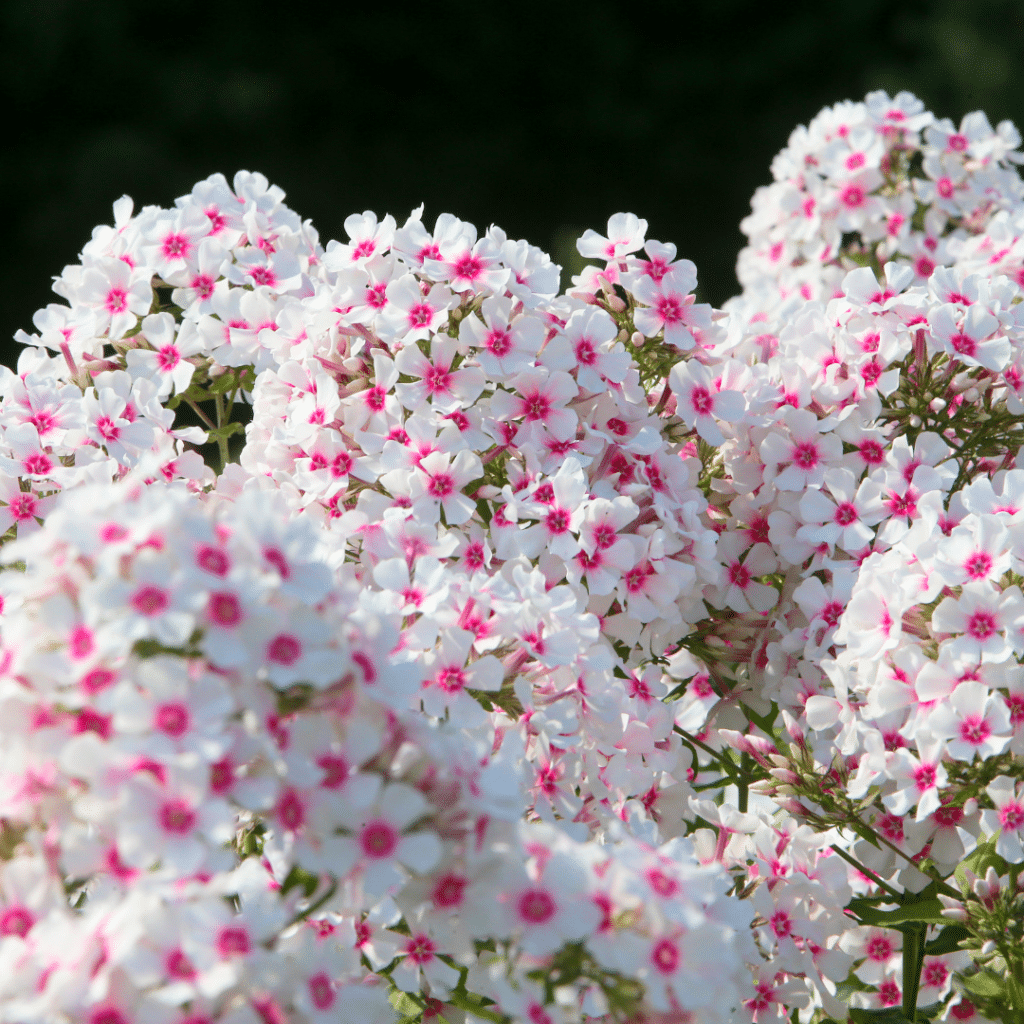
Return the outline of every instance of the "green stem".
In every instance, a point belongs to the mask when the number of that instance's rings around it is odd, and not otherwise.
[[[742,781],[737,783],[738,793],[738,808],[741,813],[746,813],[748,809],[748,786],[747,775],[750,769],[751,761],[751,756],[744,751],[741,755],[740,770],[744,777]]]
[[[454,991],[442,1001],[453,1005],[474,1015],[492,1021],[496,1024],[502,1024],[506,1019],[504,1015],[488,1009],[471,1000],[466,996]]]
[[[201,408],[193,401],[189,399],[185,399],[186,403],[196,414],[203,423],[211,430],[215,429],[215,425]]]
[[[223,427],[230,419],[231,410],[229,409],[225,417],[224,398],[223,394],[215,394],[215,404],[218,428]],[[223,435],[219,435],[217,439],[221,464],[219,473],[223,473],[229,460],[229,449],[228,438]]]
[[[917,1001],[920,983],[920,977],[923,966],[925,938],[928,925],[921,924],[920,926],[904,931],[902,959],[904,988],[902,1005],[904,1016],[913,1023],[917,1020]]]
[[[880,877],[847,853],[835,844],[831,844],[831,849],[850,864],[876,884],[884,891],[895,897],[897,901],[902,900],[902,894],[898,892],[881,879]]]

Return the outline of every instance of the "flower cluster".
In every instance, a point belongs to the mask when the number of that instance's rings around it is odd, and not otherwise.
[[[900,1006],[945,1020],[1011,1019],[1024,1010],[1024,962],[1015,935],[1024,847],[1024,466],[1017,465],[1024,414],[1024,203],[1014,129],[971,114],[958,131],[908,96],[875,95],[822,113],[774,162],[775,185],[757,194],[738,271],[745,292],[720,311],[695,301],[696,267],[627,213],[577,243],[590,265],[561,293],[559,268],[537,247],[456,219],[353,214],[326,248],[261,175],[213,176],[167,210],[122,201],[54,288],[68,302],[40,312],[16,367],[0,380],[0,516],[8,533],[0,578],[4,741],[0,773],[0,1007],[8,1020],[100,1024],[351,1020],[638,1021],[845,1021],[849,1012]]]

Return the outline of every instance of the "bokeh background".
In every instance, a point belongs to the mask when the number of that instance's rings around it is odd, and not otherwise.
[[[1019,0],[850,0],[774,3],[744,0],[496,4],[455,0],[376,12],[344,2],[307,6],[299,13],[247,4],[145,4],[121,0],[1,0],[0,71],[4,119],[0,145],[0,193],[4,197],[0,319],[0,362],[15,365],[14,330],[32,330],[32,312],[53,300],[49,283],[77,254],[97,223],[112,223],[111,203],[127,192],[137,205],[167,205],[213,171],[260,170],[286,191],[288,205],[317,226],[322,242],[344,235],[342,221],[353,211],[393,212],[400,224],[413,206],[426,203],[425,221],[446,210],[485,229],[492,222],[547,249],[570,272],[579,271],[573,241],[588,226],[602,231],[609,215],[627,209],[649,220],[649,237],[672,242],[698,266],[700,298],[718,305],[738,290],[733,267],[743,239],[738,226],[755,188],[769,180],[769,163],[797,123],[806,123],[822,106],[878,89],[915,91],[938,115],[958,118],[976,108],[1024,127],[1024,4]]]

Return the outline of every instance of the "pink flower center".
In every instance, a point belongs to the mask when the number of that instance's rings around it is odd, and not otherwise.
[[[714,405],[713,399],[708,389],[702,386],[697,386],[691,391],[690,399],[693,410],[700,416],[706,416],[712,413]]]
[[[647,879],[653,891],[659,896],[663,898],[667,898],[677,891],[678,887],[677,881],[659,869],[655,868],[650,870],[647,874]]]
[[[471,254],[466,254],[455,264],[454,271],[454,278],[472,282],[477,279],[481,274],[484,268],[483,262],[479,259]]]
[[[247,955],[251,949],[251,942],[247,930],[241,926],[226,926],[217,934],[216,947],[221,958],[226,958],[232,955]]]
[[[176,799],[165,802],[160,809],[160,822],[163,829],[170,834],[179,835],[185,835],[192,831],[197,821],[197,815],[185,801],[180,799]]]
[[[385,407],[386,401],[386,391],[382,386],[378,385],[367,390],[364,394],[364,400],[368,408],[374,412],[379,412]]]
[[[1016,831],[1021,830],[1024,825],[1024,805],[1015,801],[1010,801],[999,810],[999,819],[1004,831]]]
[[[550,412],[550,402],[547,397],[539,393],[536,393],[523,399],[525,417],[528,421],[545,420]]]
[[[440,669],[435,678],[435,685],[446,693],[457,693],[463,689],[466,679],[465,673],[462,668],[451,664]]]
[[[951,345],[956,353],[970,357],[974,357],[977,349],[977,345],[974,339],[962,333],[958,333],[950,338]]]
[[[420,964],[430,963],[435,957],[436,947],[430,937],[424,934],[417,934],[410,939],[405,948],[405,953],[408,958],[415,963]]]
[[[35,922],[35,917],[27,908],[21,905],[15,904],[4,909],[0,915],[0,936],[16,935],[24,938]]]
[[[964,571],[969,578],[975,580],[987,577],[992,567],[993,561],[990,555],[986,552],[978,551],[969,557],[964,564]]]
[[[455,490],[455,482],[451,474],[445,473],[440,473],[430,477],[429,492],[432,497],[443,499],[451,495]]]
[[[360,844],[365,855],[370,858],[381,859],[390,856],[398,846],[398,834],[392,825],[384,819],[378,819],[365,824],[360,836]]]
[[[663,974],[672,974],[677,968],[681,959],[678,947],[675,943],[666,938],[656,943],[652,951],[651,960],[654,967]]]
[[[972,638],[978,641],[984,641],[997,632],[997,625],[995,617],[990,611],[978,610],[971,614],[967,620],[966,631]]]
[[[303,826],[305,819],[305,811],[303,803],[298,794],[292,789],[288,789],[281,797],[277,806],[277,815],[285,829],[295,831]]]
[[[138,613],[147,616],[155,616],[163,612],[169,606],[169,599],[166,591],[156,586],[150,585],[143,585],[131,596],[131,604]]]
[[[462,903],[467,882],[464,877],[453,874],[446,874],[436,881],[432,894],[433,903],[440,909],[447,909],[457,906]]]
[[[157,361],[161,371],[166,372],[172,371],[180,362],[180,353],[173,344],[169,344],[160,348],[157,354]]]
[[[302,646],[298,638],[289,634],[279,634],[269,644],[267,650],[267,656],[269,660],[275,663],[287,666],[294,664],[301,655]]]
[[[879,986],[879,999],[883,1006],[894,1006],[900,1003],[902,996],[899,985],[893,979],[888,979]]]
[[[575,347],[576,358],[579,364],[587,366],[593,365],[597,360],[597,355],[592,342],[587,338],[583,338],[578,341]]]
[[[868,958],[877,962],[883,961],[889,959],[893,953],[893,944],[887,937],[880,935],[872,937],[868,942],[865,948],[866,954]]]
[[[568,531],[570,523],[570,515],[567,509],[561,508],[554,508],[550,510],[545,518],[545,525],[548,531],[553,534],[561,534]]]
[[[682,319],[683,315],[683,306],[677,298],[672,296],[663,296],[659,298],[656,306],[657,312],[666,325],[679,323]]]
[[[749,570],[741,563],[737,561],[731,564],[728,571],[731,585],[744,589],[749,586],[751,579]]]
[[[976,745],[982,745],[991,733],[991,729],[987,721],[979,715],[969,715],[961,722],[959,731],[960,737],[964,742]]]
[[[961,807],[953,806],[940,806],[933,814],[933,818],[940,827],[952,827],[958,824],[963,819],[964,812]]]
[[[770,923],[772,928],[776,936],[780,938],[785,938],[791,934],[792,924],[790,917],[784,910],[778,910],[771,916]]]
[[[168,977],[186,980],[196,977],[197,972],[191,961],[181,948],[176,948],[169,952],[165,960],[165,970]]]
[[[485,340],[485,348],[498,358],[502,357],[512,350],[513,346],[510,331],[495,328],[490,331]]]
[[[923,764],[916,768],[913,775],[916,787],[921,792],[931,788],[935,785],[936,775],[936,766],[929,764]]]
[[[112,314],[116,314],[124,312],[127,308],[127,293],[124,288],[115,287],[108,292],[105,302],[106,309]]]
[[[316,763],[325,772],[320,784],[322,788],[337,789],[343,786],[349,774],[349,765],[344,757],[332,754],[326,754],[319,757]]]
[[[806,470],[814,467],[819,462],[819,453],[816,445],[810,442],[802,442],[793,448],[792,458],[793,462],[802,469]]]
[[[169,702],[160,705],[156,710],[155,719],[155,727],[169,736],[176,738],[180,737],[188,730],[190,723],[190,715],[188,709],[182,702]]]
[[[242,615],[241,606],[236,595],[230,592],[211,592],[208,605],[208,613],[212,622],[219,626],[227,627],[236,625],[241,621]]]
[[[220,576],[225,576],[231,566],[227,555],[223,551],[208,545],[202,545],[197,549],[195,558],[197,566],[203,570],[213,575]]]
[[[208,299],[213,293],[215,287],[215,283],[212,277],[207,274],[198,274],[191,280],[191,288],[196,291],[198,299]]]
[[[329,976],[325,972],[321,971],[308,978],[308,986],[312,1003],[319,1010],[327,1010],[334,1004],[336,997],[336,992]]]
[[[557,908],[554,900],[547,890],[540,888],[532,888],[524,891],[520,896],[517,902],[518,914],[523,921],[532,924],[542,924],[553,918]]]
[[[276,275],[272,269],[268,267],[261,267],[257,266],[249,269],[249,275],[257,286],[275,287],[277,284],[277,279]]]
[[[52,468],[53,464],[51,459],[43,453],[34,453],[25,458],[23,463],[26,473],[30,474],[39,475],[48,473]]]
[[[120,429],[113,420],[108,416],[104,415],[99,417],[96,422],[96,426],[97,430],[103,439],[107,441],[115,441],[119,437]]]
[[[856,521],[858,517],[856,508],[851,502],[843,502],[837,506],[834,518],[836,523],[843,526],[847,526]]]
[[[848,209],[854,209],[862,205],[865,199],[865,193],[863,187],[853,184],[849,184],[840,192],[840,200]]]

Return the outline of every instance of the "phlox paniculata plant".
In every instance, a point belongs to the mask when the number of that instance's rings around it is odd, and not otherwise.
[[[1007,1020],[1024,1012],[1019,869],[1024,858],[1022,508],[1021,275],[1016,234],[1024,216],[1015,129],[971,114],[957,130],[908,95],[877,94],[821,113],[773,163],[774,184],[756,195],[738,271],[745,291],[720,311],[696,300],[697,268],[628,213],[578,240],[589,266],[560,292],[560,270],[541,249],[454,218],[353,214],[326,248],[261,175],[213,176],[167,210],[121,201],[54,288],[66,300],[38,313],[17,365],[0,379],[0,517],[3,527],[0,787],[0,1020],[96,1024],[321,1021],[684,1021]]]

